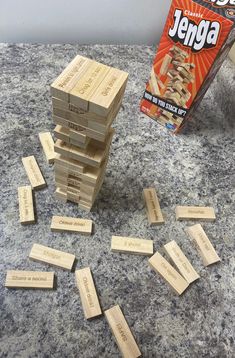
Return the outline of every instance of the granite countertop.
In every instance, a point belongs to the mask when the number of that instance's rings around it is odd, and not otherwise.
[[[148,77],[155,51],[155,47],[141,46],[17,45],[1,44],[1,90],[0,94],[1,112],[1,131],[0,154],[1,161],[0,264],[0,357],[39,358],[86,357],[120,357],[119,352],[104,316],[87,322],[84,318],[74,274],[29,260],[28,255],[33,243],[38,243],[76,254],[78,268],[88,266],[92,269],[102,308],[107,309],[116,304],[120,305],[144,357],[150,358],[169,357],[234,357],[235,308],[234,243],[235,199],[234,120],[235,106],[234,97],[235,83],[233,62],[226,60],[184,134],[174,136],[150,119],[139,112],[139,103]],[[53,167],[47,164],[38,139],[38,132],[48,130],[53,131],[49,86],[53,80],[76,54],[81,54],[129,72],[130,76],[122,107],[114,125],[116,132],[113,142],[105,180],[92,212],[87,214],[72,203],[66,204],[57,201],[53,196],[54,190]],[[110,241],[113,234],[154,239],[154,250],[162,250],[162,246],[171,240],[176,240],[202,277],[196,282],[179,298],[162,279],[150,269],[146,257],[110,253]],[[202,224],[222,260],[219,264],[204,268],[201,260],[183,229],[192,222],[176,222],[174,211],[176,205],[209,205],[215,208],[217,216],[216,222]],[[17,186],[29,184],[21,162],[21,157],[35,154],[49,187],[35,193],[38,222],[34,225],[20,226],[18,216]],[[57,289],[53,291],[5,289],[4,284],[7,269],[44,270],[54,270],[57,276]],[[76,216],[93,219],[96,231],[90,238],[74,233],[51,233],[50,225],[52,215]],[[149,227],[142,198],[142,188],[153,186],[157,189],[166,224],[158,227]]]

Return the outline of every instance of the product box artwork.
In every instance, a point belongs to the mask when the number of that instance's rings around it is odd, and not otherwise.
[[[228,53],[234,41],[235,37],[234,18],[235,20],[235,0],[173,0],[170,9],[151,72],[141,104],[141,111],[165,126],[174,132],[178,132],[191,117],[195,109],[199,103]]]

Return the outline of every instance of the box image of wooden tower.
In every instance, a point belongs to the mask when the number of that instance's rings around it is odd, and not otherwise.
[[[70,201],[77,203],[79,207],[89,211],[91,208],[102,185],[109,156],[109,152],[114,130],[111,126],[120,109],[126,86],[128,75],[126,72],[97,62],[79,55],[72,60],[72,61],[52,84],[51,89],[53,113],[53,120],[56,125],[54,132],[57,139],[54,148],[56,153],[55,164],[55,177],[56,189],[55,196],[65,202]]]

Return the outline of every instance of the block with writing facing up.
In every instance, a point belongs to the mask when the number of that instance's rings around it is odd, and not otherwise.
[[[176,219],[179,220],[196,220],[213,221],[216,219],[214,209],[211,207],[207,207],[187,206],[177,206],[175,211],[176,213]]]
[[[54,146],[54,142],[50,132],[45,132],[43,133],[39,133],[39,138],[48,163],[54,163],[55,157]]]
[[[5,286],[9,288],[28,288],[49,289],[53,289],[54,281],[54,272],[45,272],[31,271],[13,270],[9,270],[6,277]]]
[[[148,260],[150,265],[150,266],[164,278],[177,294],[181,295],[186,289],[189,285],[189,284],[169,263],[163,256],[161,256],[159,252],[157,252]]]
[[[125,318],[118,304],[109,309],[104,312],[109,325],[114,336],[116,340],[118,346],[121,353],[124,358],[136,358],[141,356],[141,353],[134,338]]]
[[[33,246],[29,255],[29,258],[36,261],[42,262],[56,266],[66,269],[71,271],[75,260],[75,255],[47,247],[39,244],[33,244]]]
[[[92,276],[91,271],[89,267],[85,267],[87,268],[80,269],[75,271],[76,282],[79,290],[81,300],[84,313],[86,319],[88,319],[101,315],[102,313],[99,302]]]
[[[174,240],[164,245],[164,248],[167,253],[170,257],[178,269],[181,274],[189,284],[196,280],[200,277],[191,264],[183,252],[175,241]]]
[[[153,241],[151,240],[127,237],[116,236],[112,236],[111,245],[111,251],[125,253],[135,254],[146,255],[150,255],[150,257],[153,253]]]
[[[46,185],[46,183],[43,177],[39,167],[34,156],[30,156],[22,158],[22,162],[24,166],[25,170],[30,182],[33,189],[40,189],[45,187]]]
[[[207,266],[215,263],[221,261],[213,246],[202,227],[200,224],[197,224],[186,228],[186,231],[195,244],[202,258],[204,266]]]
[[[87,70],[94,62],[94,61],[79,55],[77,55],[64,70],[55,80],[52,84],[51,87],[51,92],[52,96],[53,96],[64,101],[69,101],[70,93],[70,92],[78,81],[79,81]]]
[[[35,223],[35,219],[33,201],[32,189],[31,186],[21,186],[23,187],[18,187],[18,195],[19,207],[20,223],[23,224],[28,224]]]
[[[148,220],[150,225],[156,225],[163,224],[164,222],[163,216],[161,211],[159,201],[157,197],[156,190],[153,188],[147,188],[143,190],[143,197],[145,202]]]
[[[54,231],[69,231],[76,232],[84,234],[89,235],[92,233],[92,220],[84,219],[77,218],[71,217],[53,216],[52,219],[51,226],[51,230]]]

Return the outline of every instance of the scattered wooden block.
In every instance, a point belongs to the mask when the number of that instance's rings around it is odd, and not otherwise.
[[[42,262],[56,266],[66,269],[70,271],[71,271],[75,260],[75,255],[64,252],[41,245],[37,244],[33,244],[33,246],[29,255],[29,258],[36,261]]]
[[[86,267],[87,268],[80,269],[75,271],[76,282],[79,290],[81,300],[84,313],[86,319],[88,319],[101,315],[102,313],[97,294],[95,286],[93,280],[90,268]]]
[[[23,187],[18,187],[18,195],[19,207],[20,223],[23,224],[28,224],[35,223],[33,200],[32,190],[31,186],[21,186]]]
[[[157,252],[148,260],[151,267],[163,277],[178,295],[180,295],[185,291],[189,284],[188,283],[169,263],[165,258],[160,255],[161,254]]]
[[[150,225],[156,225],[163,224],[164,222],[163,216],[161,211],[159,203],[156,192],[154,188],[143,189],[143,196],[145,201],[147,213],[148,220]]]
[[[54,216],[52,218],[51,226],[51,230],[54,231],[69,231],[76,232],[89,235],[92,233],[92,220],[88,220],[84,219],[70,217]]]
[[[153,253],[153,241],[151,240],[140,239],[136,238],[124,237],[116,236],[112,236],[111,245],[111,251],[135,254],[148,255],[152,255]]]
[[[196,220],[213,221],[216,219],[214,209],[211,207],[203,207],[185,206],[177,206],[176,209],[176,219],[179,220]]]
[[[210,241],[205,232],[200,224],[197,224],[186,228],[186,231],[194,242],[202,258],[204,266],[207,266],[215,263],[221,261],[213,246]]]
[[[6,277],[5,286],[9,288],[26,288],[47,289],[53,289],[54,283],[54,272],[47,272],[29,271],[13,270],[9,270]]]
[[[46,132],[44,133],[39,133],[39,138],[48,163],[54,163],[55,156],[54,147],[54,142],[50,132]]]
[[[46,185],[46,183],[43,177],[39,167],[34,156],[30,156],[22,158],[22,160],[25,170],[30,182],[33,189],[40,189],[45,187]]]
[[[200,277],[191,264],[183,252],[174,240],[164,245],[164,249],[165,249],[167,253],[175,264],[181,274],[189,284],[196,280]]]
[[[116,340],[118,346],[121,353],[124,358],[136,358],[141,356],[141,353],[133,336],[128,325],[124,316],[118,304],[109,309],[105,311],[105,315],[112,332]]]

